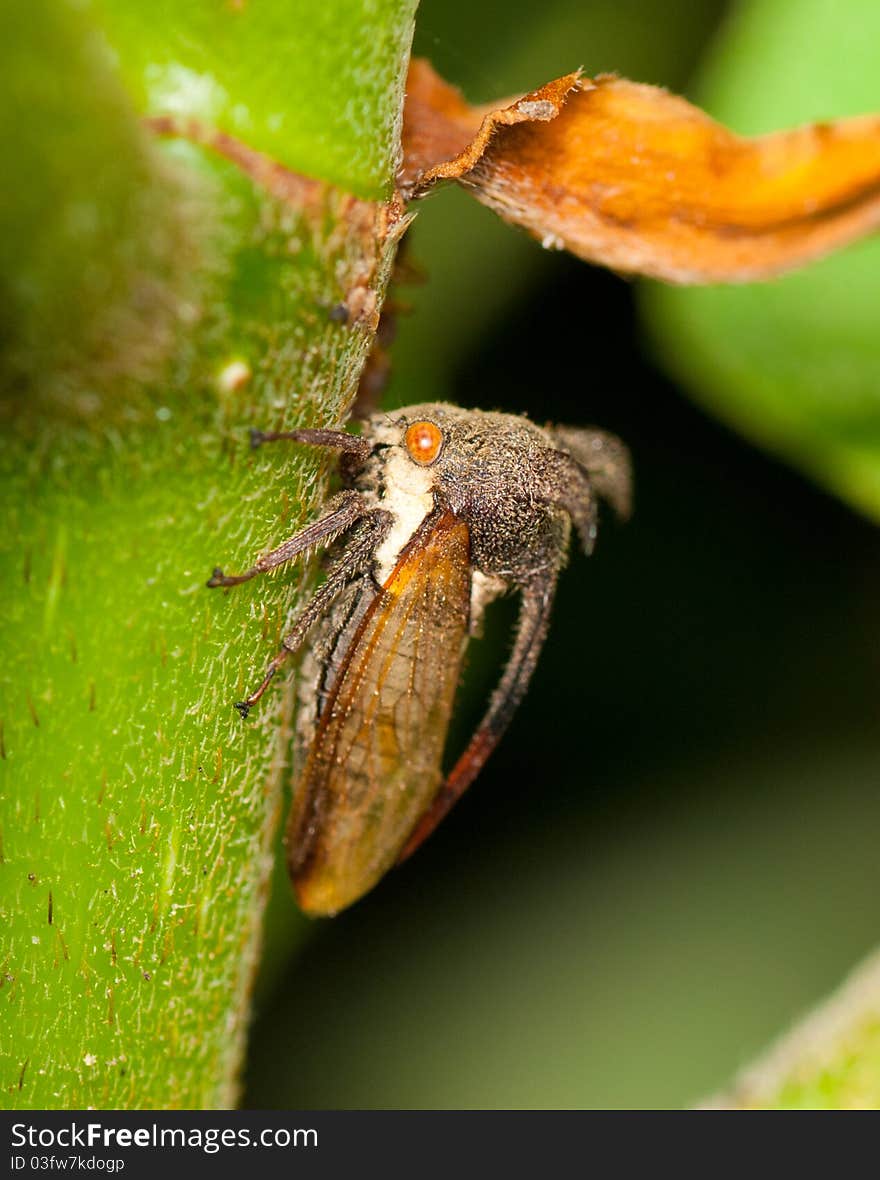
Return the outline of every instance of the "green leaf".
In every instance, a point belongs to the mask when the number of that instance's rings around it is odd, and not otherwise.
[[[231,706],[261,678],[303,586],[302,570],[255,581],[228,593],[204,588],[214,564],[234,571],[294,532],[324,495],[326,462],[282,445],[249,452],[247,427],[340,422],[348,412],[372,338],[369,318],[343,323],[331,311],[357,291],[383,299],[395,238],[381,235],[381,210],[348,196],[389,192],[415,1],[306,4],[145,6],[111,1],[83,12],[60,1],[15,10],[4,40],[2,150],[11,174],[20,178],[0,207],[6,283],[2,291],[2,493],[7,512],[0,576],[6,606],[0,741],[0,933],[5,1037],[0,1078],[7,1107],[219,1107],[234,1103],[288,757],[291,686],[282,678],[245,725]],[[241,135],[248,145],[342,187],[311,187],[306,204],[285,200],[227,160],[191,142],[154,143],[141,129],[137,108],[161,114],[152,80],[195,76],[223,88],[229,106],[204,107],[201,90],[181,83],[171,111]],[[382,47],[367,62],[363,45]]]
[[[858,967],[837,991],[777,1042],[762,1058],[742,1071],[728,1090],[709,1100],[705,1106],[726,1109],[877,1109],[880,1092],[880,957],[876,953]]]
[[[874,238],[776,282],[739,288],[647,289],[643,307],[663,360],[701,404],[760,444],[779,455],[868,515],[880,518],[880,342],[876,329],[876,309],[880,295],[880,241]],[[876,47],[880,31],[880,9],[870,0],[850,0],[836,7],[817,0],[757,0],[739,5],[704,74],[696,98],[718,118],[742,133],[758,133],[811,121],[880,110]]]

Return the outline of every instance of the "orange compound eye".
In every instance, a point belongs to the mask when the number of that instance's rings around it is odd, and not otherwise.
[[[404,441],[409,454],[414,461],[422,465],[429,465],[437,459],[443,444],[443,436],[441,430],[433,423],[429,421],[418,421],[409,426],[404,437]]]

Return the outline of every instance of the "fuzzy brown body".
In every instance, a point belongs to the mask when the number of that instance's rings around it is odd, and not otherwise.
[[[566,560],[572,523],[588,553],[595,539],[597,494],[625,513],[629,503],[629,464],[623,444],[603,432],[539,427],[518,416],[464,410],[448,404],[422,404],[367,419],[360,438],[342,432],[301,430],[280,436],[258,436],[259,443],[279,437],[342,449],[340,472],[343,487],[326,516],[236,578],[216,571],[209,585],[231,585],[288,560],[316,543],[331,541],[324,584],[302,614],[257,692],[238,706],[245,716],[286,656],[309,638],[300,674],[295,788],[286,837],[290,872],[302,909],[315,914],[333,914],[366,893],[398,859],[409,854],[432,830],[478,773],[523,695],[545,636],[557,578]],[[442,773],[444,748],[464,651],[491,599],[510,590],[520,594],[520,612],[511,656],[478,731],[445,780]]]

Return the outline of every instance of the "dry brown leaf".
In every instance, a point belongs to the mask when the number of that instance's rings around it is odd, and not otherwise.
[[[505,219],[523,227],[548,246],[564,248],[585,259],[619,270],[681,283],[738,282],[766,278],[802,264],[869,233],[880,224],[880,116],[864,116],[748,139],[735,135],[684,100],[660,89],[610,76],[587,79],[572,73],[512,102],[473,108],[421,58],[411,62],[404,122],[401,190],[406,197],[421,197],[441,180],[456,180]]]

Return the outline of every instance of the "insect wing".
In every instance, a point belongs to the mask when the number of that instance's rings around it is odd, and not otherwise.
[[[396,567],[359,626],[323,710],[295,795],[287,829],[288,865],[301,907],[309,913],[331,915],[365,894],[395,862],[406,839],[435,796],[442,780],[442,757],[467,634],[471,581],[469,536],[466,524],[447,510],[425,522],[399,558]]]

